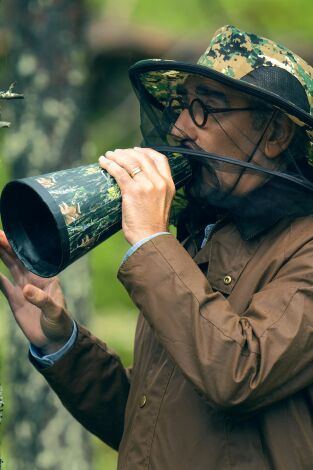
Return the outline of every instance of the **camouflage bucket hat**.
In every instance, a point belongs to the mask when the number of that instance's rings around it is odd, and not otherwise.
[[[297,55],[285,47],[265,38],[249,33],[244,32],[233,26],[224,26],[216,32],[208,48],[195,64],[168,60],[153,59],[140,61],[133,65],[129,71],[130,78],[138,97],[142,100],[144,90],[146,99],[154,100],[165,106],[169,103],[169,98],[175,96],[177,86],[184,83],[189,73],[214,80],[253,97],[261,99],[268,104],[277,108],[287,114],[289,118],[306,131],[311,143],[308,157],[309,163],[313,164],[313,152],[311,151],[313,142],[313,68]]]

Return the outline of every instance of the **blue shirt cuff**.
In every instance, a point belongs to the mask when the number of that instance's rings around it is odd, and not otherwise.
[[[154,238],[160,235],[166,234],[170,234],[170,232],[158,232],[139,241],[131,247],[130,248],[125,255],[122,260],[121,265],[126,262],[127,259],[141,246],[145,243]]]
[[[42,355],[40,349],[35,346],[31,344],[29,349],[31,354],[40,364],[48,366],[48,365],[52,365],[58,360],[66,354],[73,345],[77,337],[78,328],[75,321],[73,321],[73,328],[72,335],[62,348],[55,352],[51,354],[47,355]]]

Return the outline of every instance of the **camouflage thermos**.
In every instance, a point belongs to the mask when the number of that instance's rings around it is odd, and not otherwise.
[[[17,256],[28,270],[43,277],[51,277],[57,274],[83,255],[116,232],[121,228],[121,197],[119,188],[113,178],[96,164],[92,164],[72,169],[17,180],[7,183],[1,195],[1,215],[3,228],[12,247]],[[176,187],[182,186],[190,176],[190,166],[186,157],[180,154],[170,153],[168,157],[173,177]]]

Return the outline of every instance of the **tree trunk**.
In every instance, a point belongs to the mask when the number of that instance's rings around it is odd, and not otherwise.
[[[5,138],[4,153],[10,165],[12,179],[70,167],[82,164],[82,149],[84,144],[86,63],[87,52],[83,40],[83,29],[85,14],[83,0],[11,0],[6,2],[5,23],[10,33],[8,66],[11,79],[17,82],[16,89],[25,94],[25,101],[11,104],[4,113],[10,118],[12,125]],[[5,466],[17,470],[37,469],[80,470],[92,468],[90,443],[86,432],[67,412],[39,374],[32,368],[27,358],[28,345],[12,319],[8,358],[9,379],[11,383],[10,400],[10,424],[6,430],[11,449],[10,462],[4,462]],[[86,323],[86,315],[90,310],[88,303],[89,279],[87,259],[81,259],[61,276],[69,308],[75,318]],[[12,115],[8,116],[11,108]]]

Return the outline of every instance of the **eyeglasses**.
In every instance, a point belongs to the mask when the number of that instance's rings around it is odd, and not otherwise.
[[[189,104],[181,97],[173,97],[169,102],[167,109],[173,114],[172,118],[177,119],[184,109],[188,109],[189,114],[193,122],[197,127],[202,128],[206,125],[209,115],[213,114],[229,112],[248,111],[252,111],[256,110],[261,111],[271,111],[267,108],[253,107],[229,108],[215,108],[208,105],[198,98],[193,99]]]

